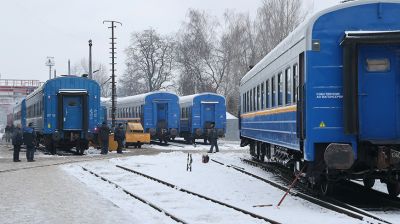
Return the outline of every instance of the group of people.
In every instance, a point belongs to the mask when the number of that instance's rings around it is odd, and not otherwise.
[[[99,135],[102,147],[101,152],[101,154],[106,154],[108,153],[109,145],[109,134],[111,133],[111,129],[108,126],[106,122],[103,122],[101,126],[99,131]],[[117,148],[117,153],[122,154],[122,150],[125,139],[125,131],[122,123],[119,123],[117,127],[115,127],[114,132],[114,141],[116,141],[118,145]]]
[[[12,138],[12,143],[14,148],[13,159],[14,162],[20,162],[19,156],[21,147],[21,145],[25,144],[26,146],[26,157],[28,162],[34,162],[35,143],[36,139],[36,134],[33,128],[33,123],[29,123],[27,127],[25,127],[22,131],[20,123],[13,129],[11,140]]]
[[[26,157],[28,162],[34,162],[35,143],[36,139],[36,134],[33,127],[33,123],[29,123],[22,131],[20,123],[15,127],[12,126],[12,132],[8,134],[10,134],[14,148],[13,161],[16,162],[20,162],[19,156],[21,147],[21,145],[25,144],[27,149],[26,153]],[[102,146],[101,150],[101,154],[107,154],[109,149],[109,137],[111,130],[105,121],[103,122],[99,130],[99,136]],[[125,131],[122,123],[119,123],[114,130],[114,141],[116,141],[118,145],[117,148],[117,153],[122,154],[122,151],[125,139]],[[218,135],[216,130],[212,124],[209,134],[209,140],[211,144],[211,149],[207,152],[212,153],[213,151],[214,146],[217,152],[219,152],[218,144],[217,143]],[[10,132],[11,126],[7,126],[10,128],[6,131]]]

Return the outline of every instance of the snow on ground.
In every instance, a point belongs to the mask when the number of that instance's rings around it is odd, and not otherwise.
[[[243,163],[240,160],[240,158],[246,158],[246,157],[250,158],[251,157],[247,154],[237,154],[239,153],[233,154],[232,152],[232,156],[227,156],[219,154],[213,154],[213,158],[228,165],[235,165],[246,169],[246,171],[250,172],[259,176],[267,179],[278,180],[274,175],[256,167],[251,166]],[[400,216],[398,211],[369,211],[372,213],[383,218],[384,219],[389,220],[393,223],[400,223]],[[386,188],[386,184],[381,183],[378,181],[376,181],[374,187],[375,190],[378,190],[387,193]],[[358,182],[356,183],[363,184],[359,182]]]
[[[193,172],[186,172],[187,154],[182,152],[163,153],[155,156],[140,156],[110,159],[106,161],[87,162],[80,164],[114,181],[129,190],[149,200],[190,223],[256,223],[260,221],[226,208],[167,187],[155,182],[115,167],[118,164],[158,178],[184,188],[213,198],[272,219],[284,223],[366,223],[341,214],[335,213],[293,196],[289,195],[280,208],[276,206],[284,192],[258,180],[212,162],[205,164],[201,162],[201,154],[193,154]],[[120,199],[123,192],[119,190],[110,191],[109,184],[97,178],[92,178],[76,164],[64,166],[64,170],[76,177],[88,186],[127,212],[131,213],[135,211],[137,205],[131,200],[127,201]],[[226,160],[238,161],[237,158],[245,154],[240,153],[222,153],[212,154],[211,157]],[[142,222],[150,222],[154,217],[144,216]],[[257,205],[265,205],[265,207],[253,207]]]
[[[203,145],[202,140],[197,140],[195,145],[191,144],[184,144],[180,142],[170,142],[169,145],[164,146],[155,144],[145,145],[141,147],[146,148],[170,151],[202,151],[206,152],[210,149],[210,145],[208,144],[204,144]],[[244,147],[240,147],[240,142],[238,141],[232,141],[218,140],[218,144],[220,152],[225,151],[248,151],[249,147],[248,146]],[[183,141],[183,139],[176,138],[179,140]],[[215,147],[214,150],[215,152]]]
[[[126,224],[130,224],[137,220],[136,213],[124,213],[116,206],[112,202],[101,197],[94,191],[88,188],[75,178],[65,174],[65,172],[58,167],[52,166],[33,169],[25,169],[20,171],[0,173],[0,223],[5,224],[61,224],[82,223],[89,224],[93,223],[112,224],[117,223]]]

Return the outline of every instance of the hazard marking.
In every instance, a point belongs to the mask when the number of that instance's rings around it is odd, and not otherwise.
[[[321,128],[322,128],[326,127],[325,123],[322,121],[321,122],[319,126]]]

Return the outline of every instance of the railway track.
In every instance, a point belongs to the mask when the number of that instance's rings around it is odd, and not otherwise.
[[[380,223],[385,223],[389,224],[392,223],[382,218],[368,212],[364,210],[348,204],[339,201],[331,198],[326,198],[320,199],[314,196],[307,193],[302,192],[303,189],[296,188],[291,190],[290,194],[301,198],[312,203],[333,211],[339,213],[341,213],[353,218],[363,221],[369,221],[366,219],[371,219]],[[264,182],[272,186],[285,192],[288,191],[287,184],[292,181],[285,179],[286,185],[275,181],[269,180],[247,171],[244,168],[233,165],[227,164],[211,158],[211,161],[226,167],[231,168],[243,174],[247,175]],[[263,163],[245,159],[242,159],[244,162],[254,166],[269,170],[274,168],[271,166],[269,166]],[[276,173],[276,166],[274,171]]]
[[[180,218],[179,218],[171,213],[160,207],[141,197],[124,188],[116,183],[90,170],[89,169],[82,166],[80,167],[85,171],[98,178],[120,189],[125,193],[131,197],[149,206],[157,211],[162,213],[169,217],[178,223],[187,224],[187,222]]]
[[[116,166],[116,167],[126,171],[146,178],[159,183],[168,187],[188,194],[191,195],[207,200],[219,205],[235,210],[242,213],[246,215],[249,215],[254,218],[263,220],[269,223],[275,224],[279,224],[280,223],[276,221],[262,216],[254,213],[235,206],[233,205],[228,204],[219,200],[214,199],[204,195],[179,187],[175,185],[159,179],[151,176],[132,169],[123,166],[117,165]]]

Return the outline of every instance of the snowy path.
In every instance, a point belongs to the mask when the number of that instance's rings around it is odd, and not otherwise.
[[[242,223],[265,223],[265,222],[240,213],[234,210],[218,205],[206,200],[167,187],[143,177],[132,174],[115,167],[112,163],[107,166],[95,166],[88,169],[95,169],[98,174],[118,184],[122,187],[130,191],[134,192],[138,195],[166,210],[172,213],[176,216],[190,223],[231,223],[235,222]],[[86,165],[85,167],[90,167],[90,165]],[[104,182],[98,184],[106,184]]]
[[[131,223],[135,218],[131,213],[124,213],[114,204],[100,196],[75,178],[65,174],[59,167],[52,166],[34,169],[5,173],[0,173],[0,223],[5,224],[36,223],[45,224],[96,223]]]
[[[193,154],[193,172],[186,172],[186,154],[179,152],[165,153],[155,156],[139,156],[127,158],[117,158],[109,161],[84,163],[82,164],[114,180],[125,187],[129,187],[132,191],[144,196],[151,201],[155,201],[170,209],[166,209],[191,223],[254,223],[254,219],[247,221],[241,221],[237,218],[229,219],[230,214],[218,207],[209,207],[214,205],[189,196],[179,194],[177,190],[167,189],[145,178],[127,173],[115,167],[117,164],[125,166],[193,191],[272,219],[284,223],[366,223],[347,216],[330,211],[295,197],[289,196],[280,208],[275,207],[281,197],[283,192],[253,178],[243,175],[214,163],[201,164],[201,154]],[[75,165],[64,166],[68,172],[76,176],[90,187],[101,184],[97,181],[93,182],[83,180],[88,176],[83,176],[81,169]],[[240,153],[214,154],[228,159],[232,156]],[[273,205],[265,207],[252,207],[256,205]]]

